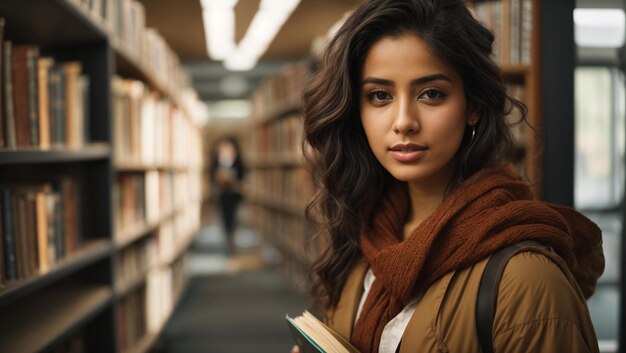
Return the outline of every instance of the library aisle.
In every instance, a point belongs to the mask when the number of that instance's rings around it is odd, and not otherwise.
[[[244,225],[237,230],[236,241],[240,251],[235,257],[227,257],[227,247],[216,219],[200,231],[190,251],[188,264],[190,275],[188,288],[152,353],[221,353],[254,352],[260,353],[289,352],[293,342],[285,323],[284,314],[299,314],[308,304],[307,294],[296,291],[274,265],[277,256],[272,249],[265,246],[257,233]]]

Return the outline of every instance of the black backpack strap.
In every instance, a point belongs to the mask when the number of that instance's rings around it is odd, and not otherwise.
[[[495,315],[497,300],[498,289],[503,271],[511,257],[520,252],[531,247],[549,248],[545,245],[536,241],[528,240],[512,244],[499,250],[492,255],[487,264],[483,272],[479,286],[476,308],[476,324],[478,339],[483,353],[493,353],[493,323]]]

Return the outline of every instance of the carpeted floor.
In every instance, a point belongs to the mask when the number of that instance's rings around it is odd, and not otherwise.
[[[289,352],[293,344],[284,318],[286,313],[292,316],[301,314],[308,304],[307,294],[297,292],[273,266],[265,266],[267,256],[262,256],[253,234],[242,231],[239,235],[242,253],[235,258],[226,257],[217,229],[209,228],[202,231],[196,242],[190,261],[191,276],[186,293],[171,318],[154,348],[152,353],[234,353],[239,352],[272,353]]]

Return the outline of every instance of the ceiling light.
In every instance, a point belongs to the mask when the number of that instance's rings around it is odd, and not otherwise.
[[[259,59],[265,52],[279,31],[300,2],[300,0],[262,0],[260,6],[243,38],[235,50],[229,54],[224,63],[225,67],[231,70],[250,70],[255,66]]]
[[[207,103],[209,106],[209,110],[211,118],[218,119],[245,119],[249,117],[251,113],[251,102],[248,100],[220,100],[211,103]]]
[[[591,47],[620,48],[624,43],[625,35],[626,19],[625,12],[621,9],[600,9],[580,8],[574,10],[575,34],[575,38],[576,44],[580,47]]]
[[[235,15],[234,8],[238,0],[201,0],[204,28],[207,50],[210,58],[214,60],[223,60],[235,50]]]
[[[246,79],[239,75],[227,75],[219,81],[219,87],[221,91],[227,96],[232,97],[239,97],[244,95],[248,92],[250,88],[250,84]]]

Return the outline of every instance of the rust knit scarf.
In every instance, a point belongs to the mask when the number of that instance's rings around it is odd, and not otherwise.
[[[470,266],[502,247],[522,240],[533,239],[549,245],[563,258],[578,281],[586,298],[594,291],[596,281],[604,267],[600,231],[596,225],[573,209],[532,200],[531,192],[527,185],[517,177],[509,166],[499,165],[481,170],[454,190],[431,215],[416,228],[406,240],[402,242],[404,225],[409,205],[408,192],[405,185],[399,183],[391,186],[369,225],[364,226],[360,236],[361,249],[376,278],[365,301],[361,316],[354,326],[351,341],[361,352],[378,352],[379,343],[384,326],[410,302],[416,294],[450,271]]]

